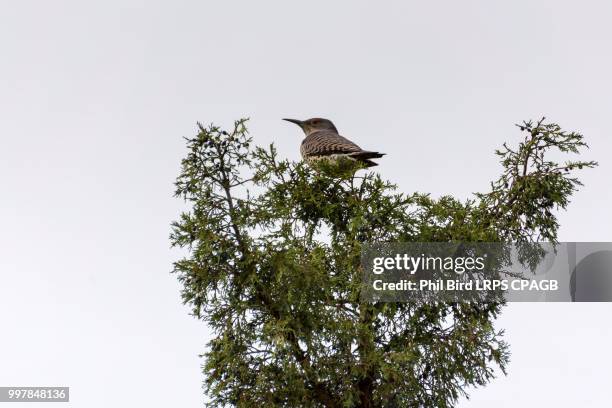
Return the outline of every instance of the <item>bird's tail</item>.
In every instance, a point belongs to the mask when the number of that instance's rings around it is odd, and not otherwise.
[[[364,160],[383,157],[386,153],[382,153],[370,151],[358,151],[360,152],[351,153],[350,156],[357,159],[362,159]]]
[[[349,156],[363,163],[368,167],[378,166],[378,164],[369,159],[380,158],[386,154],[382,153],[369,151],[361,151],[359,152],[351,153]]]

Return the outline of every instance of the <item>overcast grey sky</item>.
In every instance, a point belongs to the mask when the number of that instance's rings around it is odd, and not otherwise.
[[[184,149],[183,136],[194,135],[196,121],[226,125],[240,117],[249,116],[252,135],[258,144],[275,143],[283,156],[298,160],[300,135],[295,127],[279,118],[322,116],[333,120],[341,132],[365,148],[388,152],[376,170],[407,192],[420,191],[468,198],[474,191],[484,191],[500,171],[493,150],[520,137],[513,123],[545,115],[569,130],[583,131],[592,148],[584,157],[600,161],[601,166],[582,175],[586,185],[561,216],[561,241],[612,241],[611,143],[612,75],[612,4],[605,1],[322,1],[296,2],[278,1],[0,1],[0,323],[0,385],[70,385],[72,407],[199,406],[203,402],[199,354],[203,351],[208,330],[180,304],[179,285],[169,271],[180,254],[169,249],[169,225],[183,206],[171,196]],[[610,405],[611,304],[514,304],[507,307],[497,326],[506,329],[513,353],[508,376],[472,393],[472,400],[459,403],[464,408],[533,406],[598,407]]]

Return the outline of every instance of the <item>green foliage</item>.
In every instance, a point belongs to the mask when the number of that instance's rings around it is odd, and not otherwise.
[[[360,303],[361,245],[366,242],[427,241],[530,241],[541,238],[555,241],[558,225],[552,212],[555,207],[565,208],[579,181],[570,176],[572,170],[596,165],[592,162],[569,162],[562,166],[544,158],[547,151],[575,152],[584,145],[580,134],[562,132],[557,125],[527,122],[520,128],[528,134],[518,148],[498,151],[505,170],[500,179],[492,184],[492,191],[463,203],[449,196],[435,199],[423,194],[405,195],[375,174],[322,163],[315,171],[306,164],[280,160],[274,147],[253,147],[243,119],[228,133],[215,126],[201,127],[196,137],[187,139],[188,152],[176,183],[176,195],[185,199],[191,209],[173,224],[172,245],[188,248],[188,256],[176,262],[174,269],[183,285],[183,299],[216,333],[205,355],[206,388],[212,407],[452,407],[469,386],[485,385],[493,376],[496,366],[504,371],[510,352],[493,324],[502,304],[464,304]]]
[[[492,192],[478,195],[486,212],[498,219],[498,230],[502,238],[524,241],[530,240],[556,242],[558,223],[552,209],[559,208],[565,209],[569,203],[569,198],[581,183],[577,178],[570,175],[573,170],[596,167],[597,163],[593,161],[566,161],[563,165],[548,158],[551,153],[579,153],[579,149],[587,146],[581,134],[574,132],[568,133],[562,130],[558,124],[544,124],[544,118],[535,124],[531,121],[517,125],[525,135],[524,139],[514,151],[504,142],[503,149],[496,151],[505,170],[499,179],[491,184]]]

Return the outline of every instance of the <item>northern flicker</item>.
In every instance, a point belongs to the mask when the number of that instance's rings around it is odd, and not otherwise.
[[[300,151],[304,160],[308,161],[322,159],[336,159],[343,157],[355,160],[361,162],[367,167],[375,166],[378,164],[369,159],[380,158],[385,154],[383,153],[363,150],[357,145],[339,134],[335,126],[330,120],[321,118],[312,118],[304,121],[293,119],[282,119],[297,124],[303,130],[306,135],[305,139],[302,141]]]

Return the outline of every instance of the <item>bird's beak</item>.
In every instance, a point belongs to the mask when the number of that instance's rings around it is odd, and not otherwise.
[[[303,127],[303,121],[302,121],[295,119],[282,119],[284,120],[293,123],[297,125],[301,128]]]

